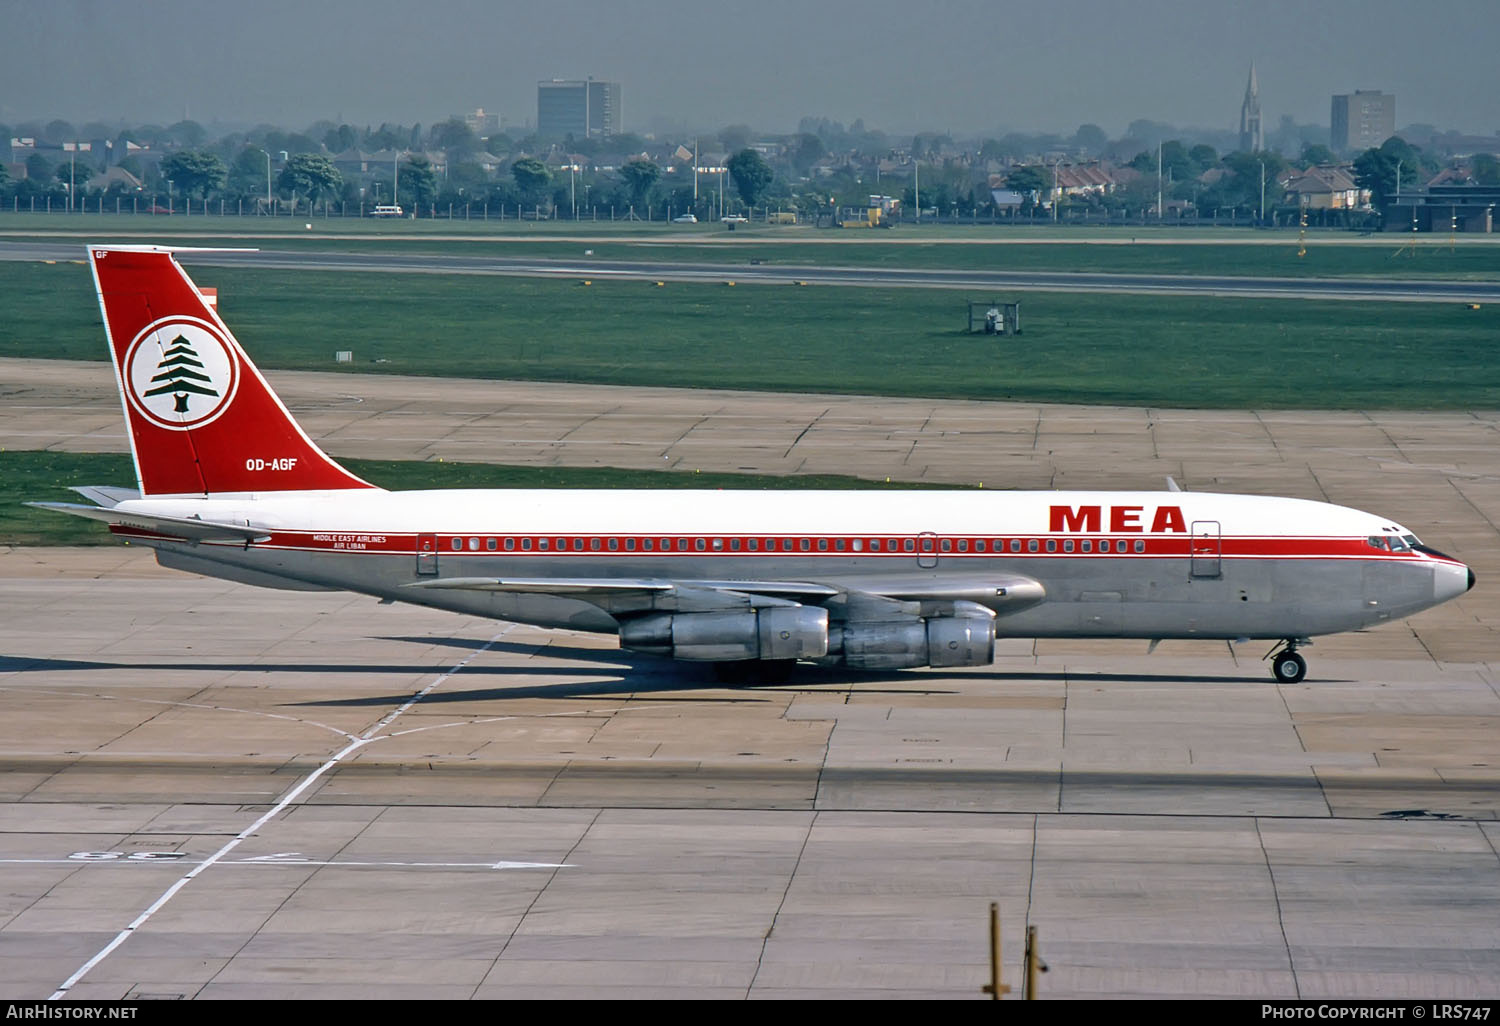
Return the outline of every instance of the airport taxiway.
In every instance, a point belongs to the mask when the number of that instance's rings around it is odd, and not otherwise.
[[[1388,512],[1476,568],[1478,589],[1402,624],[1317,641],[1307,682],[1277,686],[1253,646],[1182,643],[1002,641],[993,667],[833,678],[810,672],[776,687],[724,689],[689,667],[620,653],[612,639],[528,628],[333,594],[277,593],[160,570],[139,547],[10,550],[0,555],[0,686],[8,709],[0,736],[0,987],[7,997],[273,997],[982,996],[988,902],[1001,902],[1008,981],[1017,985],[1024,925],[1036,925],[1047,964],[1042,996],[1485,997],[1500,991],[1500,694],[1495,580],[1500,579],[1500,414],[1252,413],[1136,410],[273,373],[269,377],[310,433],[336,455],[776,472],[831,471],[1010,487],[1157,487],[1167,473],[1189,487],[1302,495]],[[0,360],[0,447],[122,449],[119,405],[106,365]]]

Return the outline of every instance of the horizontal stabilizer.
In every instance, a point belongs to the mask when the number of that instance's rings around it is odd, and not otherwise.
[[[69,514],[190,542],[222,542],[247,543],[268,541],[271,536],[264,530],[242,525],[216,523],[194,518],[183,518],[122,512],[115,508],[105,508],[71,503],[29,502],[25,505]]]
[[[111,508],[123,501],[138,499],[142,496],[138,489],[115,486],[77,486],[70,489],[105,508]]]

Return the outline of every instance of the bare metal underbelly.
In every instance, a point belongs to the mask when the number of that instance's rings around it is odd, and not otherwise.
[[[661,557],[586,554],[519,557],[512,554],[444,553],[439,568],[442,577],[642,577],[678,580],[802,580],[858,588],[861,577],[902,571],[915,583],[955,571],[1030,576],[1046,587],[1046,601],[996,619],[997,635],[1016,637],[1271,638],[1318,635],[1361,628],[1413,613],[1433,603],[1433,568],[1420,562],[1405,564],[1350,559],[1224,558],[1218,577],[1193,576],[1187,559],[1091,556],[942,560],[937,567],[893,566],[891,559],[790,555],[770,566],[763,557],[676,555]],[[446,610],[544,626],[614,633],[617,620],[585,600],[554,595],[415,589],[406,586],[432,577],[418,574],[412,555],[374,552],[307,552],[258,547],[157,543],[163,565],[263,586],[347,590]],[[1371,590],[1371,576],[1379,573],[1378,598]]]

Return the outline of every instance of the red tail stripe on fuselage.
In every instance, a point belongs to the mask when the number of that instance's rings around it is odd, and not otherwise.
[[[373,488],[332,461],[303,433],[218,316],[167,251],[102,246],[89,251],[143,496],[226,494]]]

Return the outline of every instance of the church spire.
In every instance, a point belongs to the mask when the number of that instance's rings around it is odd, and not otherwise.
[[[1240,151],[1253,152],[1264,149],[1260,103],[1258,95],[1258,84],[1255,64],[1251,63],[1241,114],[1240,127]]]

